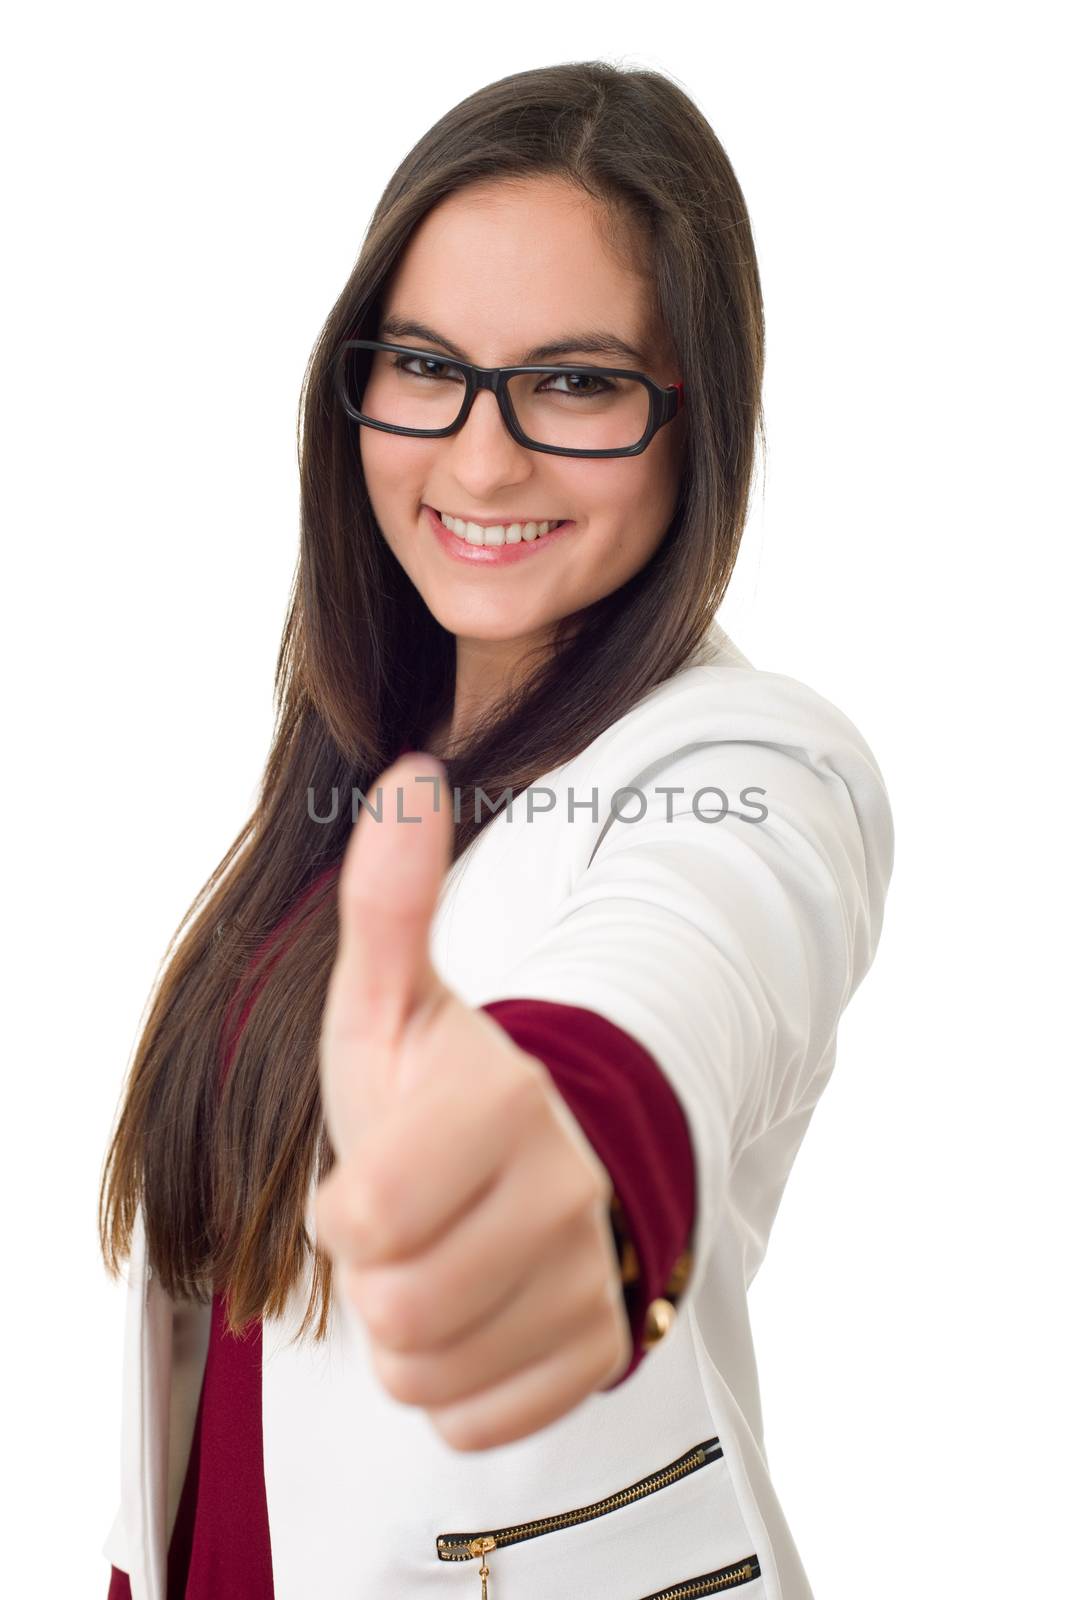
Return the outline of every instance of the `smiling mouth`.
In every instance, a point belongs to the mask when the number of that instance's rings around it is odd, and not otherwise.
[[[479,523],[471,522],[434,508],[442,524],[459,538],[472,545],[500,545],[532,542],[561,526],[570,519],[513,521],[506,523],[502,522],[485,526]]]

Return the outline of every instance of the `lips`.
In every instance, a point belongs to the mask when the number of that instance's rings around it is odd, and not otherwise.
[[[493,545],[471,544],[445,526],[435,508],[425,504],[423,508],[431,530],[444,553],[458,561],[485,566],[506,566],[544,554],[559,541],[567,538],[574,532],[576,525],[570,518],[550,531],[533,539]]]
[[[530,542],[549,533],[567,519],[557,518],[525,519],[514,516],[500,516],[484,520],[466,518],[435,508],[441,521],[452,532],[472,544],[496,546],[507,543]]]

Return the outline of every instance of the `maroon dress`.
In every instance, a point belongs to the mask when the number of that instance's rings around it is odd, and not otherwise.
[[[582,1007],[517,997],[490,1002],[482,1008],[525,1050],[541,1060],[608,1171],[629,1224],[640,1269],[639,1291],[631,1303],[632,1359],[617,1383],[624,1383],[642,1359],[641,1338],[649,1302],[664,1293],[673,1267],[690,1236],[695,1207],[695,1172],[686,1119],[673,1090],[650,1054],[630,1035],[599,1014]],[[224,1292],[212,1299],[209,1343],[189,1459],[168,1552],[167,1600],[274,1600],[262,1447],[262,1324],[257,1320],[239,1337],[226,1330]],[[257,963],[321,881],[339,869],[335,864],[317,877],[269,935],[253,959]],[[254,999],[251,995],[224,1051],[221,1070],[224,1078]],[[107,1600],[131,1600],[128,1575],[113,1566]]]

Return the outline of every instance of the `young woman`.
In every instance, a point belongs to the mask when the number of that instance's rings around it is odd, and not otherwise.
[[[355,1597],[631,1600],[743,1590],[750,1600],[800,1600],[811,1593],[764,1463],[759,1393],[745,1304],[794,1155],[834,1060],[837,1023],[877,947],[892,859],[892,818],[877,763],[852,722],[807,686],[750,665],[715,621],[743,531],[761,415],[764,318],[745,202],[721,145],[693,103],[666,77],[592,61],[514,74],[468,97],[424,136],[391,179],[309,364],[301,406],[302,550],[278,668],[278,725],[255,812],[204,889],[171,955],[138,1046],[101,1189],[101,1240],[112,1272],[129,1258],[121,1505],[106,1544],[113,1600],[350,1600]]]

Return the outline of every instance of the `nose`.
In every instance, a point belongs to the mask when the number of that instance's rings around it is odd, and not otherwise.
[[[533,470],[533,453],[526,450],[509,433],[496,396],[488,390],[482,390],[476,395],[465,422],[458,432],[442,442],[449,447],[451,469],[457,481],[476,497],[489,498],[493,490],[501,485],[525,481]]]

